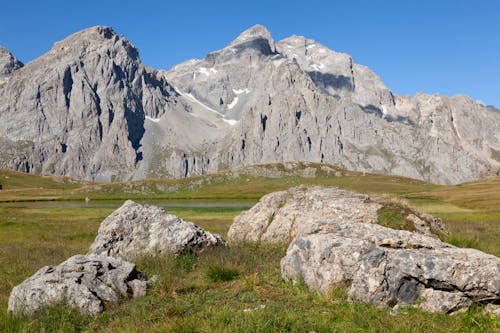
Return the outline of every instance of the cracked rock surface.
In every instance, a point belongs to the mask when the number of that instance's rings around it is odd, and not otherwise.
[[[389,203],[389,199],[378,197],[373,197],[332,187],[328,188],[317,186],[312,187],[301,186],[282,191],[274,192],[262,197],[260,201],[249,210],[243,212],[236,217],[228,233],[229,242],[252,241],[259,241],[273,243],[289,243],[298,235],[305,235],[328,229],[330,225],[334,225],[338,222],[361,223],[377,223],[379,210]],[[406,220],[412,223],[415,230],[421,233],[431,235],[431,230],[446,232],[441,220],[428,214],[417,212],[405,207]]]
[[[282,276],[286,279],[295,282],[302,278],[311,289],[325,292],[334,285],[348,285],[348,292],[356,299],[370,303],[387,306],[412,304],[425,310],[433,312],[450,313],[475,303],[485,303],[498,304],[500,300],[500,259],[477,250],[458,248],[434,238],[412,232],[392,229],[372,224],[337,221],[330,225],[330,231],[296,237],[290,245],[285,256],[281,261]]]
[[[162,208],[152,205],[142,205],[128,200],[101,223],[96,239],[89,249],[97,254],[121,258],[129,260],[142,255],[161,254],[168,254],[175,255],[185,251],[192,252],[200,252],[209,247],[218,246],[225,246],[226,242],[218,235],[207,232],[191,222],[187,222],[176,216],[165,212]]]
[[[122,298],[134,298],[144,296],[148,285],[147,277],[141,272],[137,270],[134,264],[119,259],[92,254],[90,255],[76,255],[56,266],[47,266],[40,269],[32,276],[17,286],[13,288],[8,301],[8,311],[19,314],[30,314],[44,307],[57,304],[64,303],[78,310],[83,314],[94,315],[104,310],[105,302],[116,303]]]

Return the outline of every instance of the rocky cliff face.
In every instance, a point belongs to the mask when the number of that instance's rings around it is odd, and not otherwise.
[[[202,60],[190,60],[164,72],[151,69],[142,64],[132,44],[109,28],[95,27],[82,31],[56,44],[49,53],[13,72],[9,80],[0,86],[0,167],[46,174],[62,174],[80,178],[103,180],[155,177],[182,177],[251,164],[299,160],[333,163],[350,169],[408,176],[438,183],[455,183],[473,179],[500,170],[500,110],[483,106],[464,96],[448,97],[420,94],[412,98],[394,95],[371,70],[355,63],[350,56],[332,51],[312,40],[294,36],[277,43],[263,26],[255,26],[244,32],[224,49],[209,54]]]
[[[24,65],[16,58],[4,47],[0,46],[0,85],[8,79],[12,74],[16,70],[22,67]]]
[[[455,183],[476,178],[499,167],[498,151],[500,143],[500,111],[482,106],[465,96],[449,97],[420,94],[412,98],[394,95],[373,72],[366,67],[356,64],[350,56],[332,51],[312,40],[294,36],[275,44],[266,29],[257,25],[245,32],[226,48],[208,55],[204,60],[188,62],[172,69],[167,75],[170,82],[202,100],[206,104],[239,121],[219,146],[217,162],[220,168],[260,163],[300,160],[331,163],[355,170],[402,175],[438,183]]]
[[[44,174],[64,174],[79,178],[107,180],[130,178],[142,158],[141,143],[145,130],[145,117],[156,117],[169,112],[186,113],[186,108],[178,99],[178,95],[166,82],[161,74],[143,65],[140,60],[137,49],[126,39],[117,35],[112,29],[104,27],[94,27],[75,34],[55,44],[51,51],[17,71],[0,91],[0,134],[3,138],[0,166],[19,170]]]

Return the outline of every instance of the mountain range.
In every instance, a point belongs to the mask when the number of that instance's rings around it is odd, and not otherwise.
[[[7,50],[0,47],[0,167],[44,175],[64,175],[81,179],[108,181],[159,177],[179,178],[259,163],[306,161],[334,164],[351,170],[400,175],[440,184],[454,184],[500,173],[500,110],[463,95],[452,97],[419,93],[413,97],[394,94],[372,70],[354,62],[351,56],[333,51],[313,40],[298,36],[292,36],[276,43],[265,27],[257,25],[245,31],[225,48],[208,54],[204,59],[186,61],[167,71],[150,68],[141,62],[138,51],[132,43],[109,27],[92,27],[74,34],[55,44],[49,52],[24,65]]]

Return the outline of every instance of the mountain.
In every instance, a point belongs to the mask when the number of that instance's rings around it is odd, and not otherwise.
[[[436,95],[397,96],[368,68],[355,63],[349,55],[335,52],[315,41],[299,36],[293,36],[276,43],[265,27],[258,25],[245,31],[226,47],[211,53],[201,60],[190,60],[165,71],[151,69],[140,61],[138,50],[126,39],[107,27],[94,27],[75,34],[58,43],[46,54],[22,67],[9,72],[10,78],[0,86],[0,166],[32,173],[65,175],[92,180],[121,180],[151,177],[183,177],[252,164],[301,160],[331,163],[353,170],[394,174],[445,184],[461,182],[500,172],[500,111],[492,107],[486,107],[465,96],[448,97]]]
[[[0,132],[2,152],[0,162],[1,166],[32,173],[67,175],[78,178],[104,180],[129,178],[135,171],[137,162],[141,160],[140,144],[145,130],[144,125],[146,116],[156,117],[167,112],[186,112],[176,93],[165,81],[162,75],[142,64],[137,51],[129,41],[119,36],[111,28],[94,27],[75,34],[55,44],[51,51],[14,72],[12,76],[0,90]]]
[[[0,46],[0,84],[3,84],[12,74],[16,70],[22,67],[23,63],[16,58],[4,47]]]

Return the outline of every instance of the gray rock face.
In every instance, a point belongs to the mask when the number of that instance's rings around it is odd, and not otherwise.
[[[3,142],[0,157],[0,167],[36,173],[69,175],[78,178],[105,180],[129,178],[136,170],[138,162],[142,160],[141,142],[145,129],[145,117],[157,117],[164,113],[176,110],[180,113],[185,113],[186,109],[177,99],[177,94],[157,71],[148,68],[140,62],[137,49],[126,39],[117,35],[110,27],[93,27],[75,34],[55,44],[51,51],[16,71],[0,90],[0,136]]]
[[[376,224],[378,220],[378,211],[390,203],[389,199],[379,197],[369,197],[362,194],[341,190],[337,188],[311,187],[300,186],[289,190],[271,193],[262,197],[260,201],[249,210],[243,212],[235,218],[228,232],[228,241],[233,242],[250,241],[255,242],[260,241],[264,242],[289,244],[297,236],[321,232],[325,232],[338,223],[365,223]],[[442,232],[447,232],[441,220],[430,215],[414,211],[405,206],[403,214],[408,221],[412,223],[416,231],[425,234],[431,235],[431,230]]]
[[[200,252],[209,247],[218,246],[225,246],[226,242],[218,235],[207,232],[193,223],[187,222],[174,215],[168,214],[161,208],[153,205],[141,205],[129,200],[104,220],[101,224],[96,238],[90,249],[93,253],[130,260],[143,255],[165,254],[176,255],[182,252]]]
[[[237,122],[223,140],[214,147],[216,156],[211,158],[209,169],[227,168],[262,163],[305,160],[335,164],[353,170],[386,173],[411,177],[438,183],[456,183],[475,178],[500,170],[500,163],[497,152],[500,148],[500,111],[483,106],[464,96],[448,97],[419,94],[413,98],[394,95],[371,70],[355,63],[350,56],[332,51],[312,40],[295,36],[275,44],[270,35],[262,26],[256,26],[245,32],[226,48],[210,54],[203,60],[187,62],[175,67],[166,74],[168,79],[178,90],[187,91],[198,100]]]
[[[75,255],[59,265],[42,267],[39,271],[19,285],[13,288],[8,303],[8,311],[18,314],[30,314],[47,306],[64,303],[76,309],[85,314],[94,315],[104,310],[104,302],[118,303],[121,298],[132,298],[144,296],[148,285],[148,281],[145,275],[136,269],[134,264],[122,260],[103,256],[93,255]]]
[[[3,85],[7,79],[11,76],[14,71],[22,67],[24,65],[16,58],[4,47],[0,46],[0,85]]]
[[[348,286],[349,293],[358,300],[384,306],[413,304],[427,311],[449,313],[476,303],[498,303],[500,299],[500,259],[473,249],[462,249],[443,243],[437,239],[411,232],[391,229],[372,224],[335,221],[329,231],[297,237],[290,245],[285,256],[281,262],[281,270],[284,278],[295,282],[302,278],[310,288],[324,292],[336,285]]]
[[[349,55],[335,52],[310,39],[293,36],[277,43],[263,26],[255,26],[244,32],[225,48],[208,54],[205,59],[187,61],[166,72],[149,69],[139,59],[138,52],[129,41],[105,27],[94,27],[75,34],[56,44],[50,52],[14,72],[8,81],[0,85],[0,166],[33,173],[66,175],[78,178],[104,180],[154,177],[183,177],[260,163],[295,161],[325,162],[353,170],[394,174],[445,184],[461,182],[500,172],[500,111],[477,103],[465,96],[448,97],[420,94],[413,97],[394,95],[371,70],[355,63]]]

